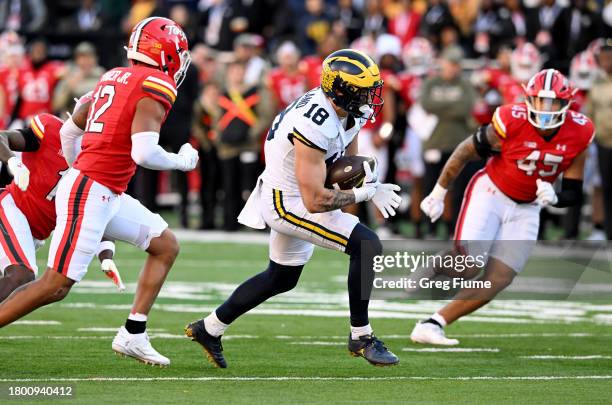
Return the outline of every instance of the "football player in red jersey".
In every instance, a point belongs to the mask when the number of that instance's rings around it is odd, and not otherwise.
[[[56,218],[54,201],[58,182],[68,169],[68,165],[61,152],[60,131],[63,121],[49,113],[34,116],[29,127],[25,129],[0,131],[0,160],[7,165],[14,178],[13,182],[0,192],[0,261],[0,272],[4,270],[4,277],[0,278],[0,302],[4,300],[14,289],[33,280],[38,272],[35,254],[37,247],[41,246],[55,228]],[[102,243],[99,250],[102,268],[116,268],[112,260],[115,245],[110,241]],[[13,151],[23,151],[21,158],[14,155]]]
[[[466,190],[454,237],[458,251],[474,255],[486,253],[489,258],[481,280],[492,282],[489,291],[481,289],[464,289],[457,294],[453,301],[424,321],[417,324],[410,337],[414,342],[447,345],[458,345],[458,340],[445,338],[443,327],[480,308],[511,283],[527,262],[532,247],[537,238],[541,208],[545,206],[567,207],[577,203],[582,192],[583,172],[587,150],[594,136],[594,126],[587,117],[569,109],[575,91],[568,79],[556,70],[546,68],[531,78],[525,88],[525,103],[503,105],[496,110],[491,124],[481,128],[456,148],[443,170],[432,193],[421,202],[421,209],[434,221],[440,217],[444,208],[444,197],[449,186],[469,161],[483,158],[488,159],[487,166],[474,176]],[[528,241],[519,249],[511,249],[494,241]],[[563,173],[561,192],[556,193],[552,184]]]
[[[271,71],[268,75],[266,83],[275,99],[277,112],[284,110],[292,101],[299,97],[307,91],[307,75],[303,72],[299,70],[299,64],[300,54],[299,50],[294,43],[288,41],[281,44],[276,52],[276,58],[279,66]]]
[[[28,284],[0,304],[0,327],[8,324],[41,306],[58,299],[58,289],[64,297],[74,283],[81,280],[104,234],[114,238],[128,241],[146,251],[148,256],[139,278],[136,294],[130,315],[113,340],[112,349],[117,353],[135,358],[148,364],[167,365],[171,362],[151,346],[146,330],[147,316],[178,253],[178,243],[164,220],[124,193],[137,164],[150,169],[163,170],[176,169],[186,171],[195,169],[198,158],[197,152],[188,144],[183,145],[178,154],[168,153],[158,145],[159,131],[176,97],[176,87],[181,83],[190,62],[187,39],[182,29],[171,20],[159,17],[150,17],[137,24],[133,29],[127,49],[127,58],[132,62],[130,67],[112,69],[102,76],[93,93],[93,100],[89,109],[81,108],[61,128],[62,148],[66,160],[71,163],[75,155],[77,141],[82,135],[82,149],[77,159],[59,183],[56,196],[57,220],[50,247],[47,272],[39,279]]]

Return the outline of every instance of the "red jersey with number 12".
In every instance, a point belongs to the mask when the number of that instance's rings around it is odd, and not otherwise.
[[[149,97],[161,103],[166,111],[166,117],[175,100],[177,93],[174,81],[164,73],[154,68],[139,65],[131,67],[112,69],[103,75],[94,90],[92,104],[90,108],[82,144],[82,151],[74,164],[82,173],[108,188],[115,193],[120,194],[126,190],[128,184],[136,169],[136,165],[131,157],[131,128],[137,104],[142,98]]]
[[[547,140],[541,136],[534,126],[527,121],[528,110],[525,104],[509,104],[497,108],[492,119],[492,125],[502,144],[500,153],[493,156],[488,162],[486,168],[487,173],[495,185],[505,194],[516,201],[525,202],[532,202],[536,197],[537,188],[536,179],[541,179],[547,182],[554,182],[560,173],[564,172],[578,155],[586,149],[594,137],[594,127],[591,121],[584,115],[569,109],[564,122],[559,128],[556,134]]]
[[[7,187],[17,206],[27,218],[33,237],[41,241],[47,238],[55,227],[56,221],[56,216],[54,199],[57,186],[61,177],[68,170],[68,165],[63,155],[59,132],[63,124],[62,120],[50,114],[41,114],[36,116],[31,120],[30,127],[40,141],[39,149],[35,151],[22,153],[22,160],[24,164],[30,171],[30,182],[25,192],[20,190],[13,181]]]

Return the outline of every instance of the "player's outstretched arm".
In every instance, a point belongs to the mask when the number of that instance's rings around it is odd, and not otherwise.
[[[444,209],[444,199],[448,188],[461,172],[468,162],[488,157],[492,154],[501,150],[501,143],[492,126],[478,128],[477,132],[467,138],[457,146],[446,163],[441,173],[433,190],[420,204],[421,210],[434,222],[441,216]]]
[[[64,123],[60,131],[60,137],[63,155],[68,164],[72,165],[81,150],[81,143],[87,119],[88,111],[91,104],[91,96],[89,92],[79,100],[72,114]],[[83,102],[80,101],[88,98],[89,101]]]
[[[368,196],[362,196],[358,188],[357,193],[352,190],[334,190],[325,188],[324,185],[327,172],[324,157],[324,153],[320,151],[307,146],[299,142],[295,142],[295,173],[305,207],[311,213],[325,212],[332,211],[357,202],[365,201]]]
[[[159,132],[166,112],[162,105],[158,102],[150,98],[143,98],[138,102],[131,129],[132,137],[132,143],[131,156],[135,163],[146,168],[156,170],[175,170],[188,171],[192,170],[196,167],[198,159],[198,152],[188,143],[184,144],[177,154],[167,152],[158,144],[159,140]]]

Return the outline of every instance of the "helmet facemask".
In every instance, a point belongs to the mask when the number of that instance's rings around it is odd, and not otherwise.
[[[570,101],[553,97],[547,97],[529,96],[526,98],[526,102],[528,109],[528,121],[535,127],[542,130],[554,129],[560,126],[564,123],[567,111],[570,105]]]
[[[352,115],[356,118],[363,118],[374,121],[376,117],[380,112],[384,103],[382,96],[382,89],[383,83],[382,80],[372,87],[366,88],[362,88],[352,85],[341,86],[340,91],[336,91],[336,96],[334,102],[340,107]]]
[[[189,50],[183,50],[178,52],[177,52],[179,56],[180,60],[180,67],[174,75],[174,80],[176,84],[177,88],[179,87],[185,78],[188,69],[191,63],[191,58]]]

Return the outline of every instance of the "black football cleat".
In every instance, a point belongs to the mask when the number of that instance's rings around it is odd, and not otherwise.
[[[204,319],[199,320],[189,324],[185,328],[185,334],[193,340],[201,345],[206,354],[209,361],[217,368],[227,368],[226,362],[222,353],[223,349],[221,341],[221,337],[214,337],[207,332],[205,328]]]
[[[355,357],[363,357],[371,364],[377,366],[391,366],[399,363],[399,358],[393,353],[387,349],[383,342],[373,335],[368,335],[360,336],[358,340],[353,340],[349,334],[348,348],[351,355]]]

